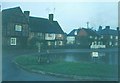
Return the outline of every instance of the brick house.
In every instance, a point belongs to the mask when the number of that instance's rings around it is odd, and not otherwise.
[[[105,44],[107,48],[116,47],[118,47],[118,34],[119,28],[118,26],[116,30],[112,29],[110,29],[110,26],[106,26],[103,30],[101,25],[100,27],[99,25],[99,29],[98,29],[97,33],[101,35],[101,38],[103,42],[103,44]]]
[[[91,30],[93,29],[83,28],[78,28],[80,29],[75,29],[70,32],[67,37],[67,44],[71,44],[69,45],[73,44],[75,47],[80,48],[90,48],[90,47],[92,44],[97,45],[98,43],[102,43],[100,41],[100,37],[99,39],[100,35],[96,33],[96,31]]]
[[[29,18],[29,11],[24,11],[23,13],[20,7],[14,7],[16,8],[11,8],[3,10],[2,11],[2,43],[3,47],[16,47],[14,48],[18,47],[18,48],[22,47],[26,47],[27,43],[27,39],[29,35],[29,28],[28,26],[29,20],[28,16]]]
[[[32,38],[36,38],[38,42],[39,43],[34,42],[33,46],[34,45],[36,44],[34,43],[39,44],[36,46],[42,46],[39,48],[44,47],[42,48],[46,47],[44,48],[51,47],[56,47],[63,46],[64,44],[64,33],[59,24],[57,21],[53,21],[53,14],[49,14],[49,19],[37,17],[31,17],[31,16],[29,17],[30,23],[30,29],[29,42]]]

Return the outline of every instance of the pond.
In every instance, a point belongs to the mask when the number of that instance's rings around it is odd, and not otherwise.
[[[46,54],[42,56],[40,57],[44,57],[43,56],[46,57],[46,56],[52,61],[56,61],[61,60],[69,62],[78,62],[82,61],[83,63],[83,61],[88,62],[103,63],[108,64],[118,64],[118,53],[114,52],[96,52],[97,54],[97,56],[95,56],[94,57],[93,52],[80,52],[74,53],[76,52],[71,52],[69,53],[51,53],[46,55]]]

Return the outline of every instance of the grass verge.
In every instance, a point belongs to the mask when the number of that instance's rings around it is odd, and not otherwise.
[[[31,70],[41,71],[48,72],[56,73],[60,74],[71,75],[80,76],[95,77],[99,77],[103,78],[108,77],[117,77],[118,72],[117,71],[117,66],[113,65],[105,64],[98,64],[94,63],[82,62],[68,62],[62,61],[46,64],[48,63],[44,64],[39,64],[37,61],[37,57],[33,56],[29,56],[26,55],[22,56],[18,56],[15,58],[15,62],[21,65],[25,68]]]

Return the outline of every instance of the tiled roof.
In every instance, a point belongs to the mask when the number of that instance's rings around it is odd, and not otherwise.
[[[97,32],[91,29],[81,28],[83,29],[89,34],[87,35],[95,36],[99,36],[99,34],[97,34]]]
[[[9,22],[13,22],[20,23],[24,23],[28,22],[27,18],[26,17],[22,11],[20,7],[14,7],[16,8],[11,8],[3,10],[2,11],[2,17],[3,23],[6,22],[4,23]]]
[[[118,31],[113,29],[105,29],[107,28],[97,31],[98,34],[103,35],[118,35]]]
[[[64,34],[64,32],[61,27],[57,21],[53,21],[53,25],[55,29],[54,28],[55,32],[55,33]]]
[[[30,17],[29,20],[30,23],[29,24],[31,31],[36,32],[49,33],[63,34],[64,33],[57,21],[54,21],[52,22],[47,19],[43,18],[35,17]]]
[[[67,35],[70,36],[75,36],[75,31],[79,32],[78,31],[78,29],[74,29]]]
[[[67,35],[70,36],[75,36],[75,32],[76,30],[78,35],[79,31],[83,29],[84,30],[88,33],[88,35],[94,36],[98,36],[100,35],[96,33],[98,32],[91,30],[93,29],[80,28],[82,29],[74,29]]]

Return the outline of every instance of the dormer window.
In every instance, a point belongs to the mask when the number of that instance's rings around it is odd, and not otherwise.
[[[76,32],[75,30],[74,35],[77,35],[77,31]]]
[[[22,31],[22,26],[20,25],[15,25],[15,31]]]

